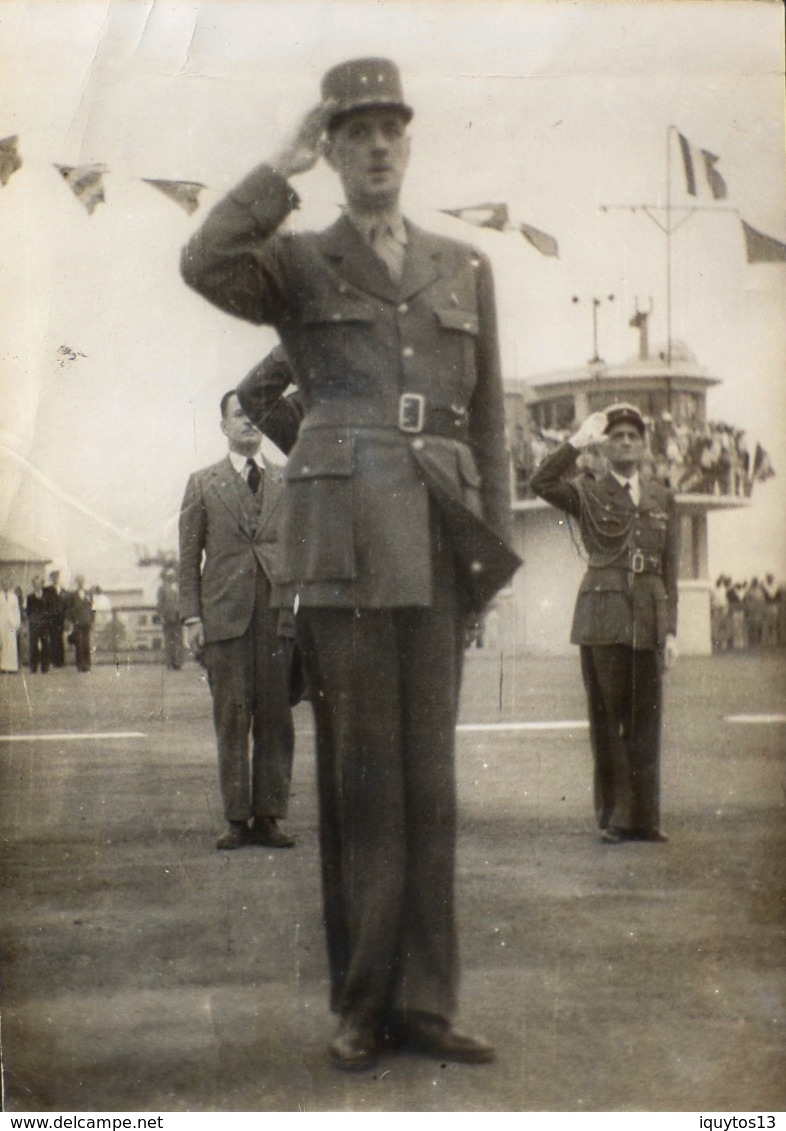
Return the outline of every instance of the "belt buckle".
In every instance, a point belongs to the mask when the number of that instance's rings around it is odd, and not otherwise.
[[[632,572],[636,574],[640,574],[644,572],[645,561],[643,553],[639,550],[637,550],[632,553],[630,567]]]
[[[398,419],[398,427],[402,432],[415,434],[423,431],[425,416],[425,395],[417,393],[405,393],[400,396]]]

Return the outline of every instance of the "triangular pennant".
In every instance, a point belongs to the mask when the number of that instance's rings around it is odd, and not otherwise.
[[[552,236],[533,227],[524,223],[520,223],[519,229],[526,239],[544,256],[559,257],[559,248],[557,240]]]
[[[18,135],[13,135],[0,140],[0,183],[5,186],[13,173],[22,167],[22,161],[17,151]]]
[[[767,262],[786,262],[786,244],[779,241],[758,231],[741,219],[746,246],[746,254],[748,263]]]
[[[477,227],[487,228],[499,231],[505,231],[509,224],[509,215],[508,206],[504,203],[487,203],[453,210],[441,209],[444,213],[460,219]]]
[[[190,215],[195,212],[199,204],[199,193],[205,186],[199,182],[177,181],[143,178],[144,182],[154,187],[174,201]]]
[[[90,165],[75,167],[56,165],[56,167],[77,198],[84,206],[90,215],[97,205],[105,200],[102,179],[103,175],[107,170],[105,165]]]
[[[696,196],[696,184],[695,173],[690,144],[685,136],[678,132],[678,136],[684,167],[686,183],[686,190],[689,195]]]

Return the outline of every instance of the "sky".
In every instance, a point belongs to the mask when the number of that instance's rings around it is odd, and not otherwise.
[[[16,134],[23,164],[0,192],[0,532],[53,560],[67,578],[79,573],[105,586],[136,576],[137,547],[175,549],[177,513],[188,473],[224,454],[217,402],[275,343],[275,334],[224,315],[185,287],[179,276],[179,251],[211,206],[253,166],[273,153],[317,99],[321,74],[343,58],[382,54],[397,60],[414,117],[413,154],[403,199],[404,212],[427,228],[475,243],[491,256],[496,278],[504,374],[534,381],[553,370],[580,366],[592,356],[591,300],[614,293],[599,311],[599,353],[611,364],[637,355],[638,337],[628,324],[636,303],[654,303],[649,336],[655,351],[666,339],[665,237],[645,212],[604,206],[628,206],[701,205],[672,238],[672,332],[722,384],[709,392],[708,417],[732,422],[769,451],[777,477],[757,486],[750,509],[710,517],[710,572],[746,577],[769,569],[786,578],[786,334],[786,263],[747,264],[739,219],[786,243],[783,86],[783,7],[767,0],[446,1],[156,0],[4,0],[0,7],[0,139]],[[514,216],[556,237],[560,258],[544,257],[516,233],[478,232],[440,210],[504,200]],[[729,199],[688,198],[671,126],[718,157]],[[294,225],[317,229],[334,220],[342,197],[335,176],[322,165],[294,182],[303,200]],[[89,216],[54,166],[104,164],[105,200]],[[144,178],[193,180],[206,185],[193,217],[145,182]]]

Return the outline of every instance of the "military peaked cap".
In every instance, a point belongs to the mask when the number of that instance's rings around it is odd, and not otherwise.
[[[333,126],[349,113],[371,109],[391,109],[400,112],[408,123],[415,112],[405,103],[400,75],[397,67],[392,61],[381,58],[366,58],[352,60],[339,64],[327,72],[323,78],[321,88],[323,103],[330,108],[327,126]]]

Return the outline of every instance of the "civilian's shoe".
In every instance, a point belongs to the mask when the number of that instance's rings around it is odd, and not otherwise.
[[[638,829],[634,829],[629,833],[629,838],[633,840],[654,843],[667,843],[669,838],[666,834],[658,830]]]
[[[600,838],[603,843],[617,845],[631,838],[628,830],[622,829],[614,826],[610,826],[601,830]]]
[[[225,832],[219,838],[216,844],[216,848],[220,850],[227,850],[238,849],[247,845],[250,843],[250,837],[249,830],[245,821],[230,821]]]
[[[296,842],[294,837],[287,833],[278,826],[276,818],[264,816],[257,816],[253,820],[249,835],[250,842],[256,845],[261,845],[276,848],[284,848],[294,846]]]
[[[336,1066],[342,1069],[351,1071],[364,1069],[372,1065],[377,1057],[379,1048],[375,1032],[371,1025],[353,1022],[345,1019],[340,1024],[338,1031],[328,1047],[329,1055]]]
[[[440,1018],[419,1018],[405,1020],[398,1031],[398,1043],[402,1046],[419,1053],[431,1056],[447,1061],[472,1064],[489,1063],[495,1059],[495,1051],[493,1045],[483,1038],[467,1035],[456,1030],[447,1022]]]

